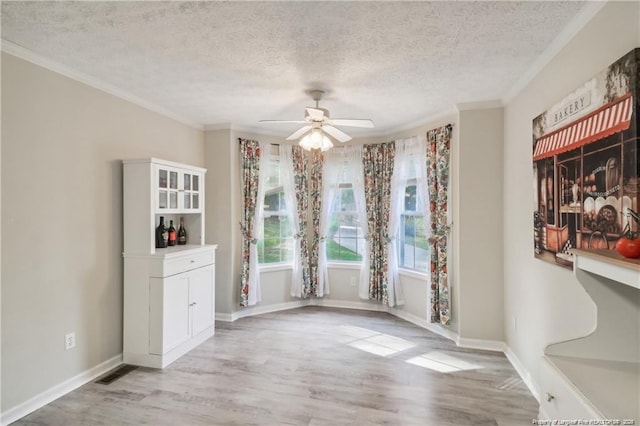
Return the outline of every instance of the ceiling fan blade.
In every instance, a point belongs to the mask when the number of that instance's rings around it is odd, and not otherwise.
[[[338,140],[338,141],[343,143],[348,141],[352,139],[352,137],[338,129],[330,125],[323,125],[322,128],[326,133]]]
[[[374,124],[372,120],[366,119],[331,119],[331,124],[341,126],[355,127],[368,128],[373,128]]]
[[[288,137],[285,139],[289,140],[293,140],[297,139],[312,128],[312,126],[308,125],[306,126],[304,126],[293,133]]]
[[[304,124],[307,122],[303,120],[261,120],[258,122],[263,123],[289,123],[300,124]]]
[[[324,110],[308,107],[306,109],[308,115],[312,120],[317,121],[322,121],[324,118]]]

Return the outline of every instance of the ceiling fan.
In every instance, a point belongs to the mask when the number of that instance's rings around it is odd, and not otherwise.
[[[314,149],[320,149],[324,151],[329,149],[334,146],[327,134],[342,143],[349,141],[353,138],[335,126],[340,126],[370,128],[374,127],[373,121],[368,119],[332,119],[328,109],[319,107],[319,103],[325,91],[317,90],[309,92],[316,103],[315,108],[311,107],[306,107],[304,120],[261,120],[260,123],[292,123],[303,124],[305,125],[293,133],[286,138],[288,140],[294,140],[303,137],[300,141],[300,146],[307,150]]]

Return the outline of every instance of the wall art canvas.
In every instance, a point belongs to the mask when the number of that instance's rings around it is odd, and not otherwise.
[[[640,48],[636,48],[615,62],[571,93],[559,97],[559,101],[533,120],[533,179],[534,191],[533,232],[535,257],[566,267],[573,267],[571,248],[614,250],[617,241],[627,227],[638,232],[637,225],[626,213],[628,208],[637,212],[639,207],[639,154],[638,131],[640,121],[638,115],[640,88]]]

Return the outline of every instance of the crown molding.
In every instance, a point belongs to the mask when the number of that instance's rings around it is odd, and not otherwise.
[[[207,124],[203,126],[203,130],[206,131],[227,130],[233,130],[234,128],[233,124],[230,122],[227,122],[223,123]]]
[[[222,123],[218,123],[206,124],[202,130],[206,131],[229,130],[234,131],[247,133],[259,135],[285,138],[292,132],[287,132],[271,130],[264,127],[254,126],[249,126],[239,125],[235,123],[227,122]]]
[[[532,65],[516,82],[506,93],[501,99],[504,106],[510,103],[552,60],[570,41],[600,10],[609,0],[602,1],[588,1],[583,8],[562,30],[540,56],[536,59]]]
[[[32,51],[10,41],[2,39],[0,46],[1,51],[44,68],[61,75],[84,84],[121,99],[191,127],[198,130],[203,130],[204,126],[147,101],[139,97],[103,81],[72,69],[64,65],[39,55]]]
[[[408,130],[418,129],[422,127],[433,125],[438,122],[453,121],[458,112],[455,107],[450,106],[437,113],[430,115],[425,118],[413,121],[390,129],[378,135],[370,136],[376,138],[385,139],[394,138],[399,134]],[[363,139],[366,137],[358,138],[359,139]]]
[[[458,112],[470,110],[477,110],[490,109],[501,108],[505,106],[502,100],[489,100],[487,101],[470,102],[464,103],[460,103],[456,104],[456,108]]]

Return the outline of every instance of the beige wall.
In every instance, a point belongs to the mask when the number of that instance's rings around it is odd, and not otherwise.
[[[204,166],[203,132],[186,126],[117,98],[4,53],[2,59],[2,305],[2,407],[3,412],[48,389],[122,352],[122,158],[152,157]],[[72,330],[76,332],[77,348],[68,351],[64,349],[64,335]]]
[[[239,219],[235,220],[231,212],[236,202],[236,197],[233,193],[231,185],[234,172],[234,151],[230,143],[231,139],[230,130],[205,131],[205,166],[208,170],[206,176],[205,235],[206,243],[219,245],[216,254],[216,313],[230,313],[233,305],[232,300],[231,288],[232,278],[235,274],[231,264],[235,252],[233,242],[233,235],[231,230]]]
[[[559,53],[536,77],[532,82],[505,107],[504,176],[504,204],[503,208],[504,232],[505,330],[507,343],[537,383],[538,367],[545,346],[549,343],[585,335],[589,332],[595,320],[593,304],[570,270],[535,259],[533,255],[533,219],[532,122],[534,118],[619,58],[640,44],[640,2],[608,2],[598,13]]]
[[[458,332],[461,338],[503,341],[502,215],[502,155],[503,133],[503,108],[461,110],[459,114],[458,144],[454,147],[456,170],[453,196],[455,203],[453,226],[453,253],[452,266],[458,305],[453,315],[457,316]]]

